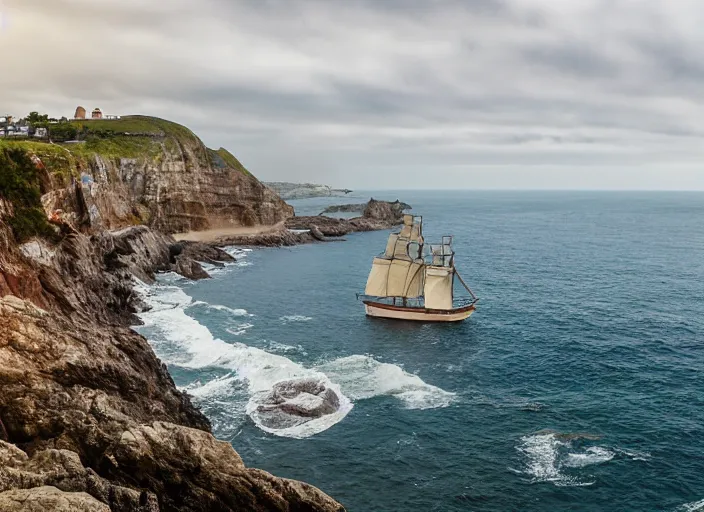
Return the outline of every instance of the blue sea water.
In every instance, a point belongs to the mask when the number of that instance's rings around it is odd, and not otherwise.
[[[232,250],[239,262],[223,269],[213,269],[213,279],[192,283],[167,275],[145,292],[154,306],[140,329],[170,369],[177,384],[187,390],[212,421],[216,435],[231,442],[248,465],[316,485],[343,503],[349,511],[704,511],[704,193],[529,192],[396,192],[373,193],[377,199],[402,199],[423,215],[426,240],[454,233],[458,268],[481,299],[477,313],[465,322],[451,325],[415,324],[366,318],[354,294],[364,287],[372,257],[383,250],[388,232],[351,234],[345,243],[316,244],[282,249]],[[279,380],[303,375],[323,379],[344,397],[339,412],[310,425],[272,432],[260,427],[249,414],[260,396]],[[327,204],[367,200],[369,195],[293,201],[298,214],[318,213]]]

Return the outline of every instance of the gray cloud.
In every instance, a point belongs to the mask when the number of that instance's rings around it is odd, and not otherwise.
[[[701,59],[703,10],[697,0],[660,1],[522,0],[169,0],[0,0],[1,108],[17,115],[40,109],[55,116],[70,115],[77,104],[115,114],[148,113],[187,124],[209,145],[230,147],[260,178],[320,181],[355,188],[400,187],[665,188],[704,189],[704,175],[698,168],[704,154],[703,66]],[[403,185],[396,180],[400,172],[406,175]]]

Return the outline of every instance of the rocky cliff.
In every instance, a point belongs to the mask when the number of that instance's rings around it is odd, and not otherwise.
[[[158,360],[145,339],[128,328],[141,304],[132,290],[132,275],[149,282],[159,270],[174,270],[190,276],[202,276],[202,268],[190,257],[198,248],[176,244],[172,238],[142,225],[110,231],[104,229],[138,222],[129,215],[172,231],[194,226],[198,216],[186,217],[177,197],[188,197],[217,213],[235,204],[227,198],[209,201],[184,190],[166,189],[168,199],[164,201],[160,187],[175,184],[169,165],[160,167],[156,178],[147,175],[146,155],[134,156],[137,180],[127,179],[129,168],[123,161],[96,155],[94,160],[78,154],[89,147],[64,155],[64,148],[49,149],[26,143],[21,147],[0,147],[0,412],[0,510],[117,511],[342,511],[341,505],[310,485],[275,477],[260,470],[247,468],[230,444],[213,439],[208,421],[191,403],[188,396],[177,390],[164,365]],[[210,193],[217,195],[219,177],[204,171],[194,182],[209,183]],[[152,187],[138,184],[157,179],[155,205],[149,199]],[[177,176],[187,174],[186,157],[172,170]],[[74,172],[92,172],[93,183],[81,180]],[[43,206],[50,214],[59,204],[64,211],[47,219]],[[267,210],[251,205],[252,212],[265,218]],[[237,172],[228,163],[222,174]],[[207,250],[207,257],[218,258],[220,253]]]
[[[94,229],[113,229],[136,224],[145,224],[166,233],[172,233],[233,226],[267,225],[274,224],[293,215],[293,209],[271,190],[260,182],[226,149],[210,150],[187,128],[164,120],[140,116],[125,116],[121,120],[76,122],[76,140],[71,143],[49,144],[34,142],[0,142],[0,146],[23,149],[40,161],[47,171],[44,187],[44,205],[47,210],[62,210],[68,222],[88,225]],[[76,183],[80,185],[87,207],[87,211],[75,211],[73,206],[76,202]]]

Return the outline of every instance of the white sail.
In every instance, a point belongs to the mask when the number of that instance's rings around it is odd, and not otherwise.
[[[391,234],[389,237],[384,255],[388,258],[394,257],[399,236],[398,234]]]
[[[395,259],[390,262],[387,289],[387,296],[398,297],[404,297],[406,290],[406,285],[410,267],[413,264],[408,260]]]
[[[422,230],[420,222],[414,222],[413,215],[404,215],[404,226],[401,233],[390,234],[383,257],[374,258],[364,294],[380,297],[392,297],[415,298],[423,295],[424,268],[425,264],[422,259]]]
[[[395,297],[416,298],[422,295],[423,291],[422,286],[423,269],[425,265],[421,262],[411,262],[410,260],[375,258],[366,284],[365,294],[380,297]]]
[[[365,294],[369,295],[382,297],[387,295],[387,285],[390,265],[392,260],[381,258],[374,258],[372,266],[365,289]]]
[[[453,285],[454,269],[450,267],[427,266],[425,269],[425,282],[424,287],[425,307],[429,309],[434,309],[449,310],[453,308]]]
[[[423,243],[421,223],[419,221],[418,223],[414,222],[414,216],[406,213],[403,217],[404,224],[402,229],[399,234],[399,238],[406,240],[410,242],[417,242],[421,244]]]
[[[423,295],[423,288],[425,263],[420,262],[413,262],[410,267],[407,275],[405,291],[404,297],[409,298],[417,298]]]

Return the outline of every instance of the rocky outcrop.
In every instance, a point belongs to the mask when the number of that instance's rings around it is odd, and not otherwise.
[[[391,222],[395,224],[401,223],[403,219],[403,215],[405,210],[411,209],[411,206],[398,200],[393,202],[379,201],[371,198],[364,208],[363,217],[368,219],[372,219],[384,222]]]
[[[359,232],[389,229],[396,225],[402,223],[404,211],[412,207],[398,200],[394,202],[378,201],[373,198],[363,206],[363,215],[350,219],[342,219],[329,217],[324,215],[312,216],[296,216],[287,220],[285,225],[288,229],[299,230],[309,230],[316,229],[326,237],[340,237],[352,232]],[[358,207],[360,205],[350,205]]]
[[[345,212],[343,213],[358,212],[364,214],[366,211],[366,216],[374,218],[385,219],[399,219],[405,210],[413,209],[411,206],[398,200],[391,202],[377,201],[372,198],[368,203],[353,204],[333,205],[328,207],[322,211],[319,215],[328,215],[326,214]]]
[[[316,379],[300,379],[278,382],[273,388],[260,402],[253,414],[256,418],[258,423],[268,428],[283,429],[299,425],[306,422],[311,418],[316,418],[333,413],[339,409],[340,405],[339,397],[335,391]]]
[[[222,251],[193,244],[176,243],[172,238],[140,225],[111,232],[94,229],[64,232],[55,239],[33,238],[19,245],[6,219],[13,214],[14,205],[0,197],[0,418],[0,510],[155,511],[342,511],[341,505],[310,485],[274,477],[263,471],[247,468],[231,446],[212,437],[209,422],[191,403],[187,395],[177,390],[165,366],[157,359],[146,340],[128,327],[134,320],[132,314],[142,306],[132,287],[132,275],[149,282],[159,270],[173,270],[197,277],[207,276],[193,258],[226,259]]]
[[[318,215],[325,215],[333,213],[362,213],[366,207],[366,203],[361,203],[359,204],[353,204],[333,205],[326,208]]]
[[[43,512],[47,511],[58,512],[111,512],[109,507],[85,493],[67,493],[53,487],[38,487],[38,488],[15,490],[0,493],[0,510],[20,512]]]
[[[285,229],[264,233],[248,235],[225,235],[217,238],[212,245],[227,246],[234,245],[241,246],[264,247],[285,247],[299,245],[313,242],[317,239],[310,233],[309,227],[302,232],[295,232]]]

